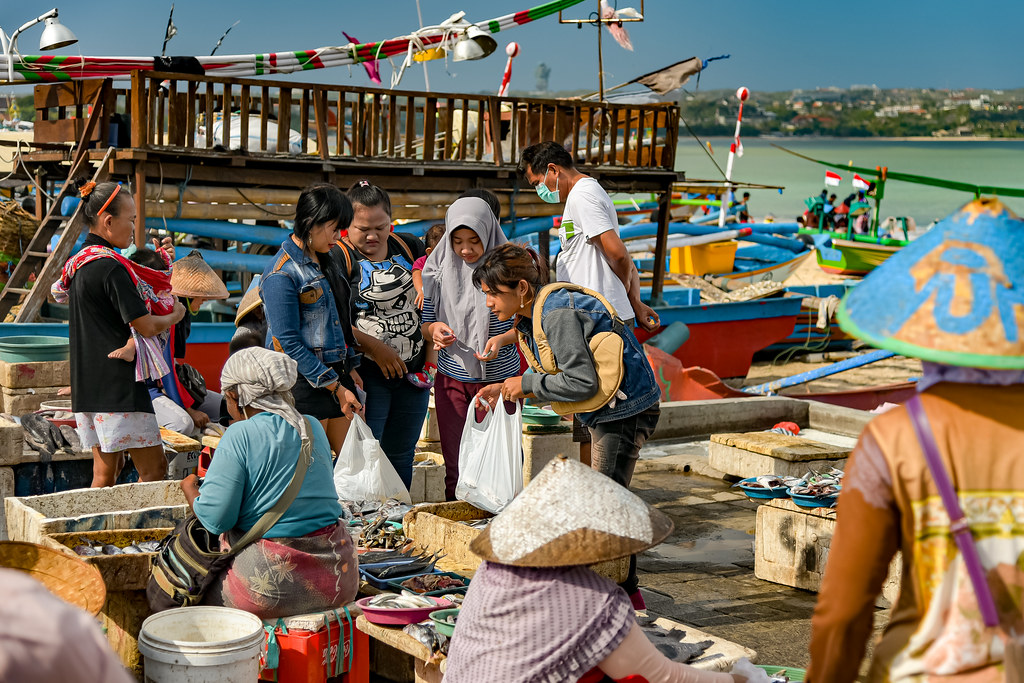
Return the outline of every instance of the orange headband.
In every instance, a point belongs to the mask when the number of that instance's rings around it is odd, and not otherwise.
[[[101,214],[107,209],[119,192],[122,184],[119,182],[110,196],[102,206],[97,213],[97,217]]]

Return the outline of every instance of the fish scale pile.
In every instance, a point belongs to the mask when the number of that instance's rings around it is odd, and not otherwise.
[[[76,453],[82,451],[82,445],[76,430],[68,425],[55,425],[49,418],[61,420],[74,419],[73,413],[61,411],[47,410],[25,413],[19,419],[5,414],[4,417],[22,426],[25,444],[39,454],[41,463],[50,462],[56,453]]]

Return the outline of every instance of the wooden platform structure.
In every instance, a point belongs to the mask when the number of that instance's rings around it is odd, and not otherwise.
[[[292,217],[300,189],[314,182],[330,182],[344,189],[364,177],[391,192],[395,219],[442,220],[447,206],[465,190],[480,187],[495,191],[501,199],[503,220],[560,215],[561,206],[543,203],[515,171],[523,148],[550,139],[564,144],[582,169],[612,192],[658,192],[661,230],[667,236],[670,185],[684,178],[674,170],[679,121],[678,106],[668,103],[629,105],[585,101],[406,91],[253,79],[231,79],[175,73],[133,72],[130,88],[120,88],[110,81],[79,81],[35,86],[35,148],[21,157],[37,183],[48,191],[67,178],[76,159],[78,176],[103,160],[109,146],[116,147],[103,165],[103,175],[129,182],[141,214],[150,219],[246,220],[274,224]],[[49,213],[46,201],[38,201],[37,212],[51,238],[59,228],[59,211]],[[15,303],[12,296],[0,296],[0,317]],[[39,308],[27,305],[18,321],[29,321]],[[14,289],[28,281],[28,273],[11,279]],[[139,220],[136,239],[141,242],[146,225]],[[41,263],[25,269],[38,275]],[[659,277],[653,295],[658,296],[662,284]],[[663,244],[656,257],[664,260]]]

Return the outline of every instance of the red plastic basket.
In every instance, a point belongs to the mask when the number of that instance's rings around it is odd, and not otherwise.
[[[369,683],[369,657],[368,636],[354,627],[354,615],[349,622],[340,609],[340,624],[330,611],[324,614],[325,625],[317,630],[286,627],[284,620],[279,620],[274,629],[274,635],[279,649],[278,666],[274,669],[262,669],[259,680],[280,683],[326,683],[330,681],[342,681],[346,683]],[[336,671],[341,672],[340,676],[333,676]]]

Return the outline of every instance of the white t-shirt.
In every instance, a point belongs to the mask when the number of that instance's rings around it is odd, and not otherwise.
[[[592,240],[602,233],[612,230],[619,234],[617,216],[612,200],[595,179],[586,176],[577,181],[566,198],[565,209],[558,232],[561,250],[557,258],[556,273],[558,280],[584,286],[601,294],[611,303],[619,317],[627,320],[634,317],[625,287],[612,269],[605,256]]]

